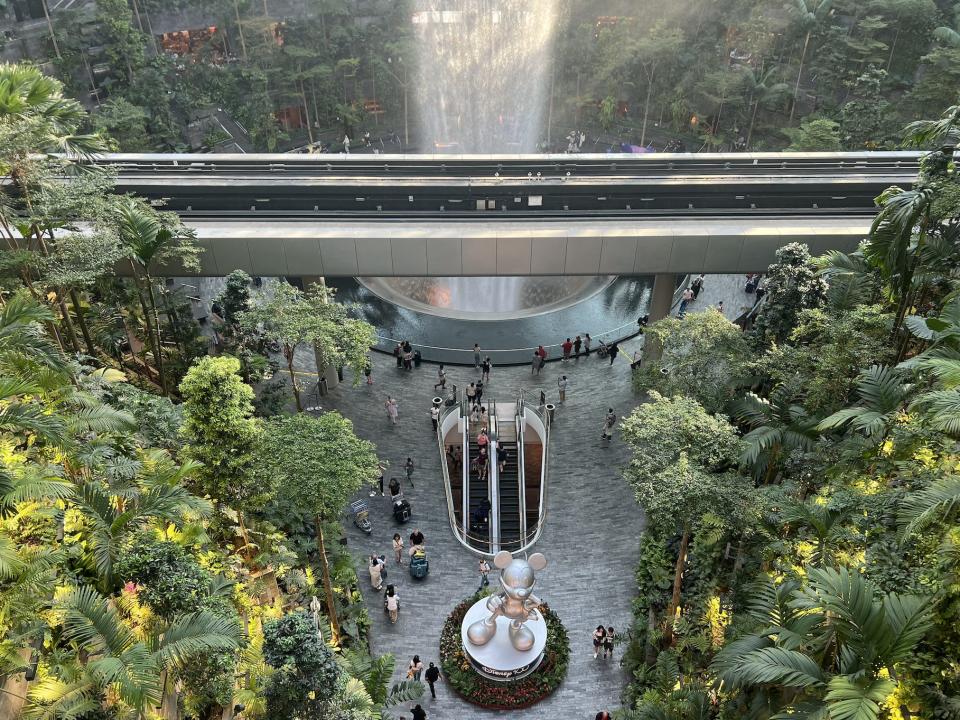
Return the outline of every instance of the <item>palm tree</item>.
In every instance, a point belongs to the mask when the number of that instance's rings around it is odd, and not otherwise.
[[[896,368],[874,365],[861,373],[856,390],[861,404],[837,411],[820,422],[816,429],[823,431],[839,429],[849,424],[854,430],[870,438],[881,440],[886,437],[896,419],[897,415],[904,410],[913,388],[911,384],[905,383]]]
[[[851,511],[847,509],[835,509],[813,502],[806,503],[796,503],[788,506],[783,514],[782,519],[785,523],[796,524],[812,531],[816,540],[816,548],[811,557],[811,562],[814,567],[822,567],[835,561],[835,548],[847,535],[842,525],[851,515]]]
[[[935,522],[949,521],[960,513],[960,476],[951,475],[938,479],[922,490],[907,494],[901,503],[898,521],[903,535],[907,536],[917,533]]]
[[[169,258],[175,250],[181,248],[180,241],[183,237],[192,239],[193,232],[167,221],[142,200],[124,196],[119,200],[117,229],[121,242],[130,250],[130,261],[146,323],[148,336],[157,367],[160,384],[164,394],[168,393],[163,363],[162,341],[151,267],[156,263]]]
[[[425,686],[419,681],[402,681],[390,687],[389,683],[395,668],[395,657],[391,654],[382,655],[377,657],[345,648],[339,657],[342,665],[349,675],[361,684],[360,688],[355,687],[352,692],[356,696],[365,695],[369,702],[369,711],[371,715],[380,717],[380,708],[388,708],[418,699],[425,693]]]
[[[774,480],[780,463],[794,449],[810,450],[817,437],[816,420],[810,417],[802,406],[791,403],[787,393],[782,387],[774,389],[769,401],[749,391],[743,398],[732,403],[731,414],[736,421],[751,428],[743,437],[745,448],[740,457],[741,465],[751,469],[755,479],[769,485]]]
[[[89,481],[79,486],[69,505],[78,511],[82,518],[81,534],[84,538],[85,560],[97,573],[103,590],[109,592],[115,589],[114,567],[119,555],[129,539],[140,530],[153,525],[181,524],[191,517],[203,517],[211,512],[211,503],[189,493],[183,486],[184,479],[195,471],[198,465],[189,461],[178,467],[164,451],[152,450],[145,455],[138,474],[132,486],[110,492],[97,482]]]
[[[64,613],[63,630],[64,640],[83,650],[80,670],[66,677],[48,676],[32,687],[29,698],[31,704],[26,716],[34,720],[53,720],[66,717],[76,717],[101,707],[107,691],[129,708],[137,718],[146,718],[161,701],[169,673],[173,670],[185,668],[191,658],[206,652],[236,650],[240,645],[243,634],[235,621],[205,610],[179,616],[168,622],[132,629],[118,608],[119,603],[112,602],[88,586],[73,589],[58,608]]]
[[[789,122],[793,120],[796,108],[800,82],[810,39],[813,31],[831,13],[833,0],[792,0],[792,4],[788,4],[794,11],[801,29],[806,31],[797,77],[794,89]]]
[[[765,72],[757,73],[747,66],[743,66],[743,70],[746,86],[750,96],[748,106],[752,105],[751,118],[745,145],[746,150],[751,147],[752,136],[759,107],[771,105],[784,98],[790,91],[788,84],[783,82],[774,82],[778,72],[778,68],[770,68]]]
[[[43,74],[38,67],[32,65],[3,63],[0,67],[0,120],[20,126],[32,141],[32,152],[59,152],[81,157],[87,157],[106,148],[100,135],[76,133],[86,118],[86,113],[78,101],[64,97],[62,93],[63,85],[55,79]],[[11,169],[3,164],[10,161],[9,154],[1,153],[0,158],[0,172],[8,173]],[[17,153],[21,160],[26,158]]]
[[[960,29],[960,5],[954,5],[954,23],[953,27],[947,26],[940,26],[936,28],[933,33],[935,39],[948,46],[960,48],[960,32],[957,31]]]
[[[778,586],[769,580],[754,590],[749,614],[758,622],[757,630],[725,645],[711,664],[711,670],[725,689],[759,693],[771,707],[784,713],[833,718],[837,720],[879,720],[882,705],[896,689],[896,666],[907,658],[932,625],[933,616],[926,598],[892,593],[881,595],[873,584],[858,573],[845,568],[807,568],[805,586],[790,580]]]

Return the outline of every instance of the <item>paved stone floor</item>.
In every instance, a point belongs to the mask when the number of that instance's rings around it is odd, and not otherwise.
[[[628,455],[619,438],[606,447],[600,442],[600,430],[607,408],[612,406],[620,418],[638,402],[630,389],[629,364],[623,355],[612,365],[593,356],[568,363],[550,362],[538,378],[527,368],[494,368],[485,398],[514,400],[520,387],[535,391],[546,390],[551,401],[557,402],[556,379],[563,373],[570,379],[566,403],[558,408],[552,434],[546,527],[536,549],[546,555],[550,565],[539,575],[537,591],[562,618],[571,639],[571,664],[566,681],[550,699],[522,713],[525,718],[592,718],[598,710],[616,708],[626,679],[619,662],[623,647],[617,649],[615,661],[593,660],[590,634],[599,622],[625,631],[629,625],[638,537],[643,525],[642,515],[619,472]],[[380,456],[392,464],[386,475],[403,477],[402,466],[408,455],[417,463],[413,489],[402,483],[413,508],[413,522],[399,528],[392,518],[387,498],[370,498],[374,531],[368,538],[346,520],[347,544],[355,556],[372,621],[372,646],[375,653],[393,653],[397,659],[396,680],[403,679],[406,664],[415,652],[426,662],[437,661],[439,634],[449,610],[478,586],[477,559],[455,541],[447,520],[438,453],[434,445],[428,412],[437,366],[425,364],[411,373],[396,369],[392,356],[374,355],[373,386],[340,385],[320,401],[325,410],[338,410],[354,421],[357,434],[376,443]],[[389,582],[396,583],[402,604],[398,624],[390,625],[382,609],[382,595],[371,590],[365,560],[371,553],[390,555],[392,533],[401,532],[406,543],[414,526],[426,535],[431,574],[418,582],[389,560]],[[506,713],[483,711],[458,699],[440,683],[436,702],[427,697],[422,702],[430,717],[464,720],[502,716]],[[463,387],[476,377],[472,368],[448,368],[448,381]],[[389,422],[383,404],[388,394],[399,400],[400,422],[395,427]],[[393,716],[409,716],[408,707],[394,709]]]

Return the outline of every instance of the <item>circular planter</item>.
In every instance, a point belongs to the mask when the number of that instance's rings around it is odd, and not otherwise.
[[[548,626],[547,645],[542,662],[534,672],[522,679],[504,682],[487,679],[475,671],[463,651],[461,641],[461,624],[467,612],[484,594],[478,593],[458,604],[447,618],[441,634],[440,647],[441,664],[448,686],[467,702],[484,708],[498,710],[516,710],[532,706],[549,696],[564,680],[569,662],[569,644],[566,631],[557,615],[545,604],[539,608]]]

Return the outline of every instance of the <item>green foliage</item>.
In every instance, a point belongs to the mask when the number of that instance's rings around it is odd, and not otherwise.
[[[355,436],[351,422],[335,412],[327,412],[318,418],[303,414],[275,417],[265,423],[263,440],[257,451],[257,465],[260,477],[276,483],[279,504],[298,508],[324,519],[337,519],[350,497],[362,487],[376,478],[378,470],[377,458],[372,444]]]
[[[624,439],[633,452],[630,464],[624,473],[634,487],[641,505],[653,500],[659,491],[655,486],[656,478],[683,457],[692,465],[710,473],[722,471],[735,465],[740,446],[735,430],[724,417],[711,415],[694,400],[681,396],[667,398],[651,391],[649,402],[639,406],[620,424]]]
[[[660,357],[645,359],[634,373],[634,387],[640,391],[655,390],[666,396],[682,394],[697,400],[710,412],[719,412],[733,396],[737,381],[745,375],[750,356],[750,350],[739,327],[730,322],[720,313],[710,310],[696,313],[689,313],[682,319],[667,317],[645,329],[646,342],[661,349]]]
[[[134,582],[137,586],[137,594],[152,610],[165,620],[204,606],[204,601],[210,586],[210,578],[184,548],[173,542],[152,540],[149,536],[140,536],[125,550],[116,567],[116,574],[121,582]]]
[[[260,426],[253,416],[253,391],[239,376],[240,363],[236,359],[227,357],[204,357],[192,366],[180,384],[180,391],[184,398],[184,414],[183,433],[189,444],[183,449],[185,455],[203,464],[197,471],[197,489],[200,493],[238,509],[262,505],[271,494],[271,486],[252,474],[255,449],[261,434]]]
[[[294,720],[324,716],[324,710],[328,702],[333,699],[342,680],[342,673],[333,654],[320,637],[311,617],[306,612],[294,612],[264,624],[263,656],[265,660],[275,671],[269,678],[266,688],[267,710],[271,717],[285,717]]]
[[[238,319],[240,313],[248,311],[250,306],[250,286],[252,279],[248,274],[241,270],[234,270],[225,278],[225,287],[218,299],[222,307],[224,320],[229,323],[235,323]]]
[[[763,304],[755,322],[750,338],[755,347],[765,348],[774,343],[782,343],[796,327],[799,314],[804,310],[822,307],[826,299],[827,284],[818,274],[806,245],[799,243],[791,243],[777,250],[777,261],[769,266],[764,283],[767,293]]]
[[[782,131],[790,140],[787,150],[799,152],[835,152],[841,150],[840,125],[835,121],[823,118],[805,120],[798,128],[787,128]]]

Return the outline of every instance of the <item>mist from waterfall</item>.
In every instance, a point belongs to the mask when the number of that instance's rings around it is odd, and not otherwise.
[[[559,16],[558,0],[415,0],[413,20],[417,31],[419,62],[417,98],[423,136],[422,152],[481,153],[534,153],[542,134],[553,59],[553,48]]]

